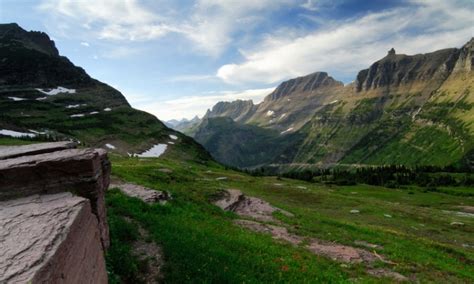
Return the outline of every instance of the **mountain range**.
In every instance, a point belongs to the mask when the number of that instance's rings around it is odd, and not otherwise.
[[[449,48],[425,54],[410,55],[398,54],[393,48],[384,57],[358,73],[354,81],[346,85],[324,72],[317,72],[283,82],[259,104],[248,101],[219,102],[207,112],[198,126],[194,125],[192,132],[185,128],[179,130],[191,135],[200,143],[220,162],[242,168],[253,168],[264,166],[278,169],[318,167],[328,167],[336,165],[382,165],[387,164],[406,165],[473,166],[474,128],[474,38],[460,48]]]
[[[125,98],[120,92],[106,84],[92,78],[81,68],[76,66],[67,58],[59,54],[54,42],[44,32],[26,31],[16,24],[0,24],[0,136],[23,136],[40,138],[48,140],[75,140],[86,146],[103,147],[112,152],[125,155],[139,154],[160,144],[164,147],[175,147],[192,156],[208,157],[207,152],[192,139],[167,127],[153,115],[132,108]]]

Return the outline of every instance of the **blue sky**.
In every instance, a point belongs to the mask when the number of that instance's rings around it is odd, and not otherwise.
[[[400,53],[412,54],[432,51],[448,47],[459,47],[474,36],[474,0],[407,0],[403,1],[381,0],[197,0],[142,0],[0,0],[0,23],[16,22],[27,30],[39,30],[48,33],[55,41],[60,53],[85,70],[93,77],[111,85],[121,91],[134,107],[153,113],[163,120],[201,115],[220,100],[251,99],[258,102],[284,80],[318,71],[325,71],[335,78],[346,83],[352,82],[358,71],[383,57],[392,46]]]

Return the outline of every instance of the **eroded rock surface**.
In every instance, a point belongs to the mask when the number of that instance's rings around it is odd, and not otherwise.
[[[35,195],[13,200],[0,202],[0,265],[0,283],[107,283],[107,277],[97,218],[92,212],[89,200],[67,193],[60,193],[51,195]]]
[[[109,184],[110,165],[105,151],[100,149],[73,149],[75,143],[65,142],[57,142],[14,147],[0,147],[0,283],[107,283],[107,276],[104,253],[109,244],[109,232],[106,218],[105,193]]]
[[[33,144],[29,145],[17,146],[0,146],[0,160],[8,159],[23,156],[33,155],[51,152],[62,150],[75,148],[77,143],[66,141],[60,141],[62,142],[45,143]]]
[[[249,217],[261,221],[275,221],[272,214],[277,211],[285,215],[289,216],[293,216],[293,214],[273,206],[267,202],[258,198],[245,196],[240,190],[234,189],[229,189],[224,191],[223,197],[213,203],[222,209],[227,211],[231,211],[241,216]]]
[[[105,192],[109,186],[110,164],[107,158],[105,149],[68,149],[56,151],[57,147],[49,147],[43,146],[42,151],[49,149],[50,152],[34,155],[28,155],[2,160],[0,164],[0,201],[18,198],[38,194],[52,194],[67,191],[86,198],[90,200],[93,213],[98,217],[102,241],[105,248],[109,246],[109,236],[106,218],[105,199]],[[22,152],[28,152],[27,146],[37,150],[38,145],[20,146]],[[4,154],[4,149],[0,148],[0,155]],[[8,153],[15,152],[8,148]]]
[[[163,204],[167,202],[170,198],[169,194],[164,191],[159,191],[147,188],[139,185],[128,183],[114,183],[110,185],[110,188],[118,188],[125,194],[131,197],[139,198],[145,202],[150,203],[154,203],[158,202]]]

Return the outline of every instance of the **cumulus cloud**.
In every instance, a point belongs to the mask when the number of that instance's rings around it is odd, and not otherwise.
[[[474,3],[466,1],[445,1],[431,0],[423,1],[415,0],[410,7],[393,9],[366,15],[362,18],[347,20],[340,22],[331,22],[318,30],[304,35],[293,36],[270,36],[255,46],[242,52],[243,62],[225,64],[219,68],[216,75],[227,83],[244,83],[255,82],[274,83],[281,80],[310,73],[316,71],[327,71],[344,76],[352,75],[362,68],[367,68],[369,64],[385,55],[387,50],[394,46],[401,53],[409,54],[432,51],[450,46],[457,47],[468,41],[473,34],[474,18]]]
[[[247,100],[253,100],[255,104],[261,102],[265,96],[271,93],[276,88],[266,88],[262,89],[252,89],[241,91],[227,91],[203,94],[204,95],[182,97],[177,99],[167,100],[159,102],[146,103],[146,102],[138,100],[131,100],[132,105],[137,108],[153,114],[162,120],[165,120],[186,118],[190,119],[196,115],[201,117],[205,114],[206,110],[212,108],[218,101],[233,101],[238,99]]]
[[[87,42],[82,42],[79,44],[86,47],[90,47],[90,44]]]

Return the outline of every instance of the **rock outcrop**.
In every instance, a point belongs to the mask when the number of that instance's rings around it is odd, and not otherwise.
[[[459,56],[459,50],[455,48],[445,49],[430,53],[410,56],[401,54],[396,54],[393,48],[388,53],[386,57],[372,64],[369,69],[361,70],[357,76],[356,83],[356,87],[357,91],[367,91],[373,89],[382,88],[386,89],[409,85],[417,83],[422,85],[422,89],[427,87],[431,91],[438,88],[449,75],[453,68],[455,63]]]
[[[0,226],[3,230],[0,234],[0,283],[108,283],[103,251],[101,244],[97,217],[92,213],[89,200],[65,192],[48,195],[34,195],[18,199],[0,202]]]
[[[106,218],[105,193],[109,185],[110,165],[105,151],[101,149],[73,149],[75,145],[69,142],[57,142],[14,147],[0,147],[0,234],[0,283],[107,283],[107,273],[105,267],[104,252],[109,244],[109,232]]]

